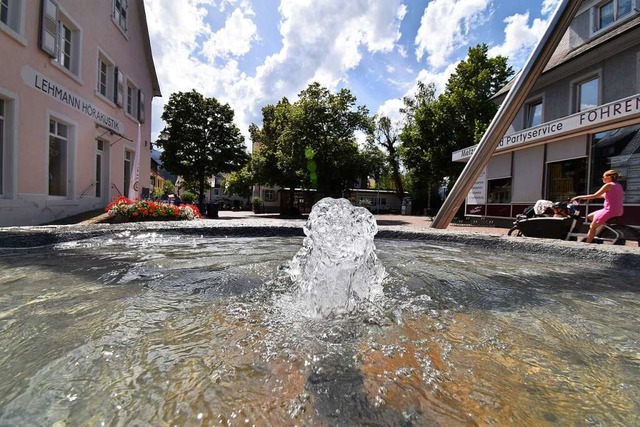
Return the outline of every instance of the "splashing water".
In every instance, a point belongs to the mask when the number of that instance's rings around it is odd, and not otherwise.
[[[302,303],[306,308],[304,314],[314,317],[328,317],[351,313],[375,302],[383,294],[382,285],[387,273],[375,254],[374,237],[378,230],[376,222],[372,214],[364,208],[352,206],[347,199],[324,198],[315,204],[304,227],[305,238],[302,247],[289,264],[288,273],[297,288]]]

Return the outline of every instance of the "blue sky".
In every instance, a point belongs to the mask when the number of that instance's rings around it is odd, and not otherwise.
[[[366,105],[371,112],[398,119],[402,97],[413,94],[417,81],[433,82],[440,92],[457,63],[465,57],[469,47],[481,43],[488,43],[490,55],[506,55],[515,71],[519,70],[542,35],[560,0],[221,0],[144,0],[155,63],[163,97],[153,99],[152,139],[156,139],[164,124],[160,118],[165,103],[173,92],[196,90],[231,106],[236,113],[235,120],[250,147],[248,128],[251,122],[261,126],[261,108],[284,97],[295,100],[299,92],[316,80],[333,91],[346,86],[356,96],[359,105]]]

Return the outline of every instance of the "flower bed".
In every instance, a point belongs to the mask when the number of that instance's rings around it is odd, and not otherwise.
[[[198,208],[191,204],[182,204],[178,206],[164,202],[159,202],[148,200],[133,201],[121,195],[108,205],[105,210],[108,213],[110,222],[154,221],[181,220],[191,220],[203,217]]]

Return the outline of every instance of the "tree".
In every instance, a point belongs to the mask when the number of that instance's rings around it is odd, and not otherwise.
[[[470,48],[466,59],[458,64],[455,71],[449,78],[444,92],[438,99],[444,122],[447,126],[449,153],[479,142],[499,108],[491,99],[499,89],[505,85],[513,74],[512,68],[508,66],[506,57],[500,56],[489,58],[487,54],[489,47],[485,44],[479,44],[474,47]],[[451,162],[449,157],[449,168],[445,176],[449,176],[453,183],[462,169],[462,165]]]
[[[363,169],[362,159],[356,139],[356,131],[371,132],[371,122],[366,107],[355,105],[356,99],[349,90],[343,89],[334,94],[317,83],[313,83],[299,94],[299,100],[292,104],[284,97],[277,105],[269,105],[263,108],[263,123],[262,128],[252,125],[250,132],[256,148],[251,161],[255,182],[290,188],[289,209],[293,210],[295,187],[317,188],[320,193],[327,195],[339,195],[361,176]]]
[[[375,120],[375,131],[374,136],[376,143],[384,148],[387,154],[386,159],[390,169],[391,176],[393,180],[396,195],[401,201],[404,197],[404,190],[400,168],[400,157],[398,149],[400,141],[398,129],[394,126],[388,117],[382,116]],[[378,182],[381,174],[375,178]]]
[[[249,199],[252,194],[252,185],[253,183],[250,171],[248,165],[245,165],[241,170],[233,172],[225,179],[223,185],[225,194],[238,196]]]
[[[416,96],[405,98],[405,107],[401,110],[405,115],[405,125],[400,136],[402,142],[401,157],[411,176],[414,186],[414,193],[421,192],[428,208],[437,195],[437,191],[444,179],[448,178],[448,182],[453,183],[462,169],[461,165],[451,161],[451,155],[454,151],[478,142],[497,111],[498,107],[490,98],[507,82],[513,71],[507,64],[507,58],[499,56],[490,59],[487,55],[488,47],[483,43],[469,49],[467,58],[459,63],[455,71],[449,78],[444,93],[435,98],[435,85],[425,85],[419,81]]]
[[[412,187],[412,194],[414,201],[414,206],[418,209],[426,208],[431,210],[433,190],[439,187],[445,169],[450,160],[446,158],[448,151],[447,135],[443,130],[443,120],[438,100],[435,96],[435,85],[418,82],[415,97],[406,97],[404,101],[405,107],[401,110],[405,117],[405,125],[400,135],[403,143],[399,150],[403,163],[408,170]]]
[[[194,90],[190,92],[179,92],[172,94],[165,107],[162,117],[166,124],[167,138],[157,141],[162,150],[161,160],[165,169],[170,172],[183,177],[186,182],[198,182],[199,203],[203,203],[205,195],[205,185],[213,174],[237,171],[249,160],[244,145],[244,139],[234,123],[234,112],[228,104],[222,104],[214,98],[207,98]]]

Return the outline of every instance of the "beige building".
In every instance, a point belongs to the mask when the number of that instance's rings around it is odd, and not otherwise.
[[[150,115],[152,98],[161,95],[151,51],[143,0],[0,0],[0,152],[0,226],[40,224],[93,209],[103,208],[118,195],[145,196],[150,190]],[[128,194],[130,186],[137,194]],[[139,163],[139,174],[133,165]],[[139,162],[135,153],[140,152]],[[138,151],[138,128],[140,135]]]

